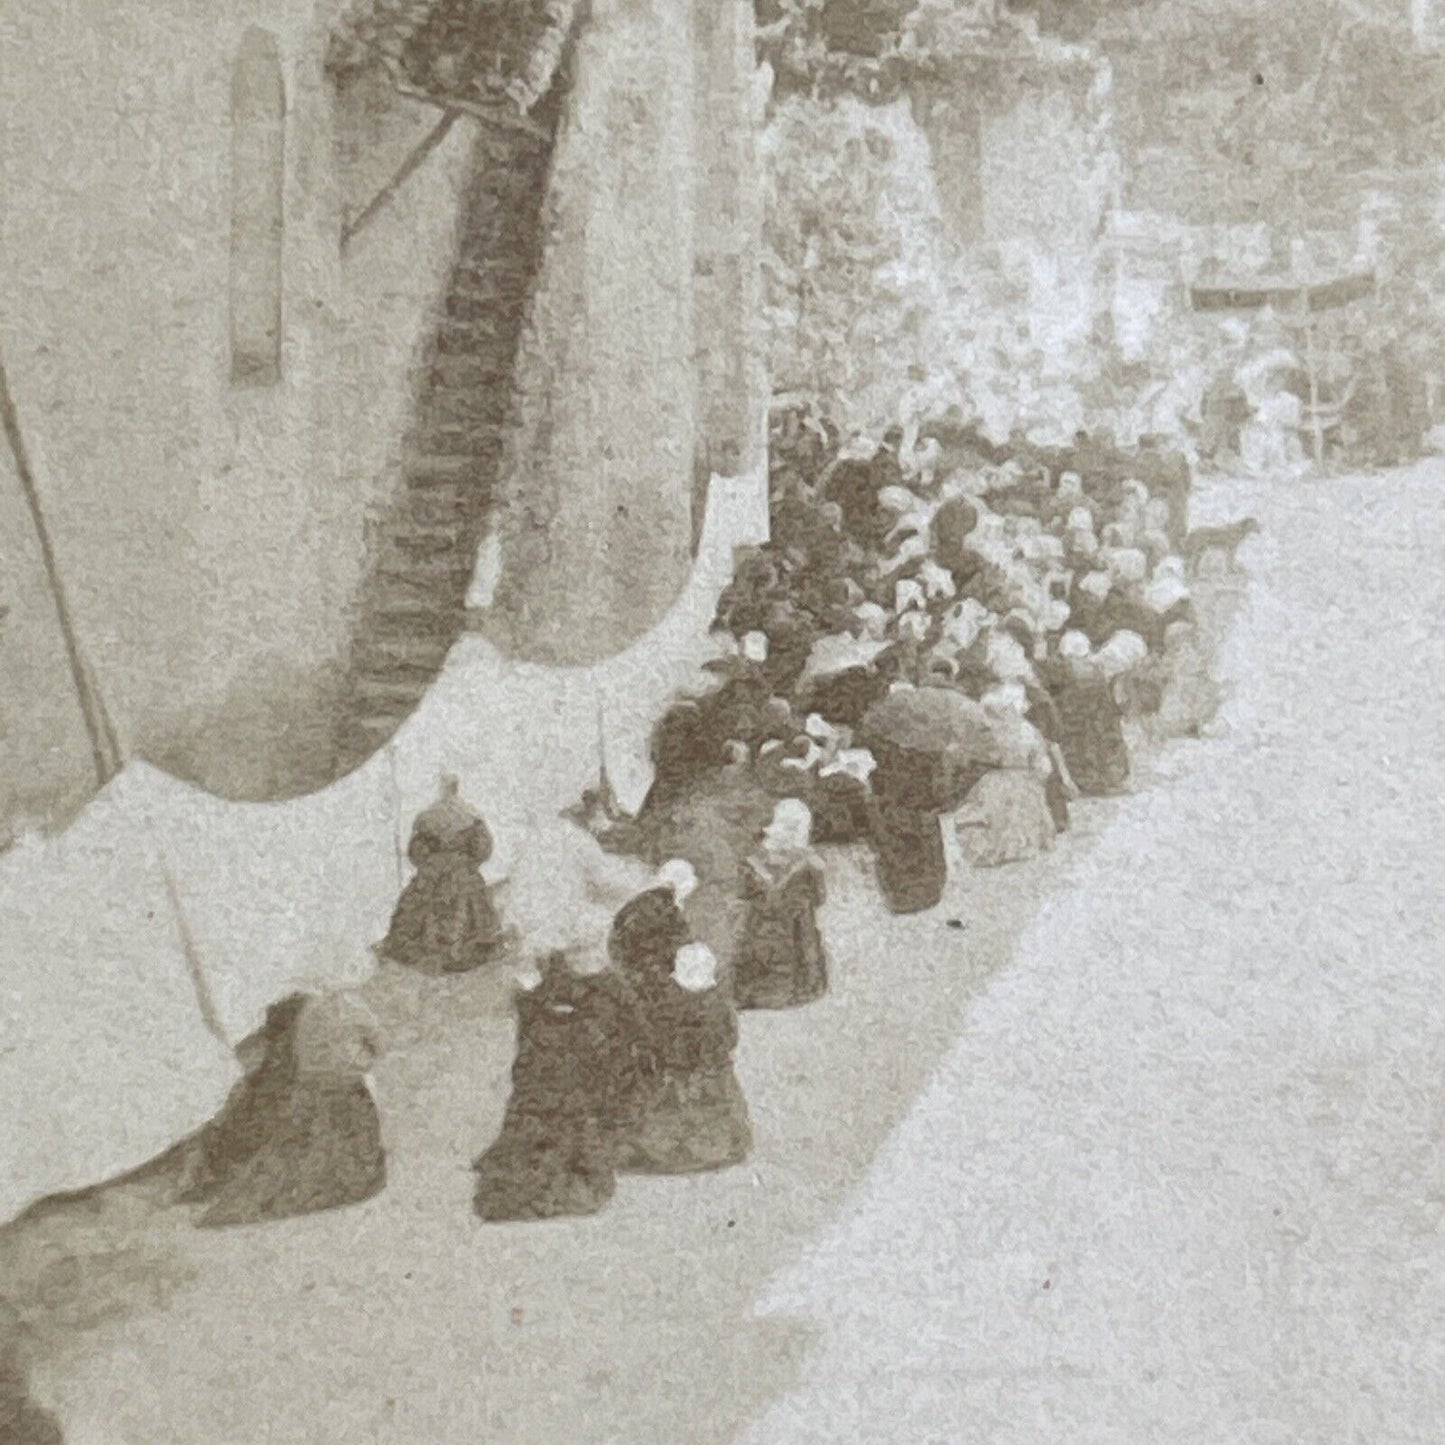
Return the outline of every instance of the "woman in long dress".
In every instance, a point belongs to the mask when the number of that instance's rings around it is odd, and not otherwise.
[[[1115,693],[1115,684],[1092,660],[1087,639],[1071,632],[1060,643],[1062,655],[1051,661],[1046,678],[1057,719],[1057,741],[1073,785],[1085,796],[1109,796],[1126,788],[1132,768],[1123,726],[1123,712]]]
[[[1197,627],[1190,623],[1174,623],[1167,630],[1163,658],[1165,679],[1158,708],[1148,722],[1149,732],[1158,741],[1180,738],[1197,738],[1217,714],[1224,699],[1223,690],[1213,677],[1208,656],[1199,639]]]
[[[940,903],[947,883],[947,859],[935,779],[938,763],[928,756],[875,744],[877,765],[872,778],[874,800],[872,833],[877,876],[886,906],[895,914],[923,912]]]
[[[999,767],[984,774],[972,788],[954,818],[959,844],[966,858],[973,866],[990,867],[1032,858],[1051,847],[1059,830],[1048,796],[1048,781],[1057,771],[1046,740],[1027,719],[1028,693],[1021,683],[1012,683],[993,688],[982,700],[998,745]]]
[[[739,1009],[773,1009],[799,1006],[820,997],[827,989],[827,958],[816,914],[826,895],[823,864],[809,845],[812,816],[805,803],[787,798],[778,804],[758,850],[748,859],[742,870],[742,889],[748,910],[734,969],[734,998]]]
[[[732,1055],[738,1039],[737,1015],[725,992],[718,985],[716,958],[704,944],[689,944],[678,950],[672,973],[638,988],[655,1070],[641,1081],[630,1112],[618,1166],[627,1173],[682,1174],[720,1169],[743,1162],[751,1148],[752,1136],[747,1106],[733,1068]]]
[[[204,1226],[236,1225],[301,1215],[358,1203],[377,1195],[386,1183],[386,1167],[379,1115],[366,1076],[383,1048],[376,1021],[360,1003],[343,995],[297,995],[270,1008],[259,1042],[261,1054],[259,1065],[238,1085],[216,1119],[192,1142],[184,1161],[180,1196],[183,1202],[207,1205],[199,1221]]]
[[[553,955],[542,974],[527,979],[517,998],[517,1051],[512,1072],[512,1091],[498,1138],[472,1165],[476,1174],[474,1210],[483,1220],[498,1222],[586,1215],[598,1212],[613,1197],[623,1121],[637,1088],[643,1039],[635,990],[611,968],[587,974],[576,971],[562,955]]]
[[[479,870],[493,855],[493,839],[482,817],[461,799],[457,778],[444,777],[440,799],[416,818],[407,853],[416,870],[397,904],[388,934],[379,951],[385,958],[427,972],[467,972],[492,959],[502,943],[502,929],[489,887]]]

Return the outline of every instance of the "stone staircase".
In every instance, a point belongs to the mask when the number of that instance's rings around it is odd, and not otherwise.
[[[464,625],[466,596],[485,533],[512,415],[513,375],[517,352],[540,261],[542,210],[565,85],[565,66],[553,90],[531,113],[526,129],[487,125],[477,143],[456,260],[421,382],[414,424],[407,442],[401,493],[376,532],[372,569],[359,599],[351,659],[349,696],[337,732],[337,765],[344,772],[386,743],[429,688]]]

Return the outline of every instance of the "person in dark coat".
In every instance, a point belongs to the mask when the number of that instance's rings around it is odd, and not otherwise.
[[[732,1055],[738,1039],[737,1015],[718,979],[716,958],[706,945],[693,943],[678,949],[669,975],[651,977],[638,987],[654,1071],[643,1079],[630,1111],[618,1167],[624,1172],[646,1174],[685,1174],[724,1168],[743,1162],[751,1148],[752,1134],[747,1105],[733,1068]]]
[[[1058,743],[1071,780],[1079,792],[1088,796],[1107,796],[1122,791],[1128,784],[1131,768],[1129,752],[1123,728],[1123,713],[1110,680],[1063,667],[1051,671],[1050,688],[1058,718]]]
[[[762,840],[762,847],[744,864],[741,888],[748,910],[734,967],[734,998],[739,1009],[773,1009],[800,1006],[823,995],[827,987],[827,959],[816,913],[827,895],[822,862],[809,846],[813,818],[806,804],[793,798],[780,801]]]
[[[616,914],[607,943],[608,956],[613,965],[635,985],[670,976],[677,950],[693,939],[682,906],[696,889],[697,877],[690,864],[673,859],[659,868],[657,884],[629,900]]]
[[[494,843],[483,819],[460,798],[458,779],[444,777],[440,799],[416,818],[407,853],[417,872],[402,893],[380,952],[387,959],[427,972],[467,972],[493,959],[502,944],[502,929],[489,887],[478,870],[491,858]]]
[[[218,1117],[191,1142],[182,1165],[180,1201],[207,1206],[199,1221],[205,1227],[256,1223],[343,1207],[372,1198],[385,1187],[386,1167],[379,1115],[366,1076],[383,1048],[375,1019],[360,1004],[341,995],[318,996],[295,994],[270,1009],[256,1045],[260,1063],[236,1087]]]
[[[634,988],[611,967],[588,975],[575,971],[564,957],[556,954],[517,996],[517,1051],[512,1072],[512,1091],[498,1138],[472,1165],[476,1176],[474,1208],[479,1217],[492,1223],[596,1214],[613,1197],[623,1126],[646,1065],[638,1001]]]
[[[941,815],[936,796],[934,763],[926,757],[898,749],[875,747],[877,765],[872,776],[873,804],[873,841],[878,881],[887,907],[896,914],[923,912],[940,903],[947,883],[947,861]]]

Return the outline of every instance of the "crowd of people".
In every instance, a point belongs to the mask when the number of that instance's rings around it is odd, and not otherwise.
[[[1071,449],[1048,453],[1019,440],[999,448],[963,426],[890,432],[869,456],[849,453],[824,421],[798,409],[778,417],[773,438],[772,538],[744,560],[721,601],[717,623],[731,641],[713,689],[678,703],[662,720],[654,743],[656,782],[638,817],[620,830],[626,845],[660,857],[695,844],[699,811],[709,813],[738,841],[752,836],[776,796],[802,799],[815,813],[814,842],[872,841],[883,898],[894,912],[921,911],[939,902],[946,872],[945,819],[968,857],[979,865],[1013,862],[1044,850],[1068,824],[1070,800],[1122,790],[1131,774],[1125,720],[1157,738],[1197,734],[1218,706],[1194,612],[1187,547],[1188,467],[1162,453],[1120,452],[1108,438],[1080,437]]]
[[[483,875],[494,840],[452,777],[414,822],[408,855],[415,866],[378,953],[400,966],[440,975],[517,961],[513,1084],[500,1131],[474,1161],[476,1214],[490,1222],[596,1213],[612,1198],[619,1173],[678,1174],[729,1167],[746,1158],[753,1140],[747,1104],[733,1069],[739,1010],[805,1007],[827,994],[830,963],[819,914],[827,893],[820,845],[870,847],[883,903],[896,914],[924,911],[941,902],[952,857],[982,868],[1036,857],[1069,825],[1073,800],[1121,791],[1131,775],[1127,719],[1164,737],[1198,733],[1220,702],[1199,635],[1188,578],[1201,534],[1187,535],[1188,472],[1163,456],[1124,452],[1088,437],[1063,454],[989,443],[963,427],[889,433],[876,448],[846,450],[824,421],[798,409],[778,416],[773,442],[772,540],[743,559],[716,613],[725,644],[709,688],[670,707],[653,735],[654,783],[636,816],[623,816],[604,786],[584,799],[564,827],[591,852],[575,870],[548,853],[537,883],[557,928],[523,926]],[[178,1154],[177,1194],[207,1226],[256,1222],[362,1201],[386,1187],[384,1134],[366,1076],[383,1048],[377,1023],[354,998],[298,995],[277,1004],[247,1050],[248,1072],[218,1118]],[[597,861],[623,857],[632,869],[603,880]]]

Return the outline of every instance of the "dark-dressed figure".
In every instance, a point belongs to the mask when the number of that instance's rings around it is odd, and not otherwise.
[[[823,865],[809,845],[812,816],[804,803],[787,798],[778,804],[760,849],[744,865],[741,884],[748,909],[734,968],[734,999],[739,1009],[773,1009],[800,1006],[825,994],[827,986],[827,960],[815,913],[826,897]]]
[[[1079,792],[1088,796],[1104,796],[1121,791],[1130,778],[1130,757],[1123,729],[1123,715],[1111,683],[1103,679],[1068,677],[1051,689],[1058,715],[1059,745],[1070,775]]]
[[[457,778],[444,778],[440,799],[416,818],[407,854],[416,871],[399,900],[381,952],[386,958],[428,972],[467,972],[495,956],[502,942],[502,928],[487,884],[478,871],[492,856],[493,840],[482,818],[460,798]]]
[[[933,908],[941,901],[947,882],[947,862],[935,774],[938,764],[915,753],[874,746],[879,761],[873,776],[873,838],[877,876],[886,906],[896,914],[917,913]]]
[[[549,960],[539,980],[517,996],[517,1051],[512,1072],[512,1088],[499,1137],[476,1161],[475,1212],[487,1221],[515,1221],[597,1213],[612,1197],[621,1133],[648,1063],[636,992],[614,969],[588,974],[574,973],[561,956]]]
[[[206,1226],[236,1225],[301,1215],[357,1203],[377,1195],[385,1186],[386,1170],[379,1115],[365,1075],[381,1051],[380,1033],[368,1011],[340,996],[295,995],[272,1007],[256,1043],[261,1059],[237,1086],[219,1115],[191,1144],[183,1166],[181,1201],[208,1205],[199,1222]]]
[[[627,1173],[680,1174],[720,1169],[744,1161],[753,1139],[747,1105],[733,1069],[732,1054],[738,1039],[737,1015],[725,992],[718,986],[716,958],[704,944],[686,944],[677,952],[671,974],[638,985],[654,1070],[642,1079],[630,1111],[618,1166]]]

